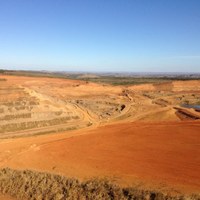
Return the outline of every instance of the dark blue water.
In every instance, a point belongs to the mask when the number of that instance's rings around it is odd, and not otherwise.
[[[189,108],[200,109],[200,105],[193,105],[183,104],[182,107]]]

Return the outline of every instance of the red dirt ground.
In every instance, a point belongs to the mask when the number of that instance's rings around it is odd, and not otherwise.
[[[10,87],[12,86],[24,88],[26,95],[31,94],[37,96],[44,103],[46,99],[52,104],[56,103],[63,109],[64,103],[79,112],[85,122],[92,120],[93,126],[77,130],[60,133],[20,138],[0,139],[0,167],[9,167],[19,169],[32,169],[42,171],[47,171],[81,179],[96,177],[108,177],[118,183],[127,185],[138,184],[142,186],[164,189],[171,191],[177,190],[183,192],[200,192],[200,120],[179,121],[182,116],[177,116],[177,107],[181,102],[180,98],[194,102],[200,98],[200,81],[175,81],[172,83],[167,83],[154,85],[150,84],[124,87],[118,86],[117,87],[92,83],[87,83],[83,81],[78,81],[58,79],[2,76],[8,80],[3,84]],[[110,101],[116,103],[125,104],[126,108],[120,114],[112,116],[102,123],[101,119],[93,117],[89,111],[90,107],[83,107],[79,108],[75,103],[69,101],[79,99],[88,100],[89,104],[96,104],[100,99],[107,106]],[[9,97],[11,101],[16,98],[11,91],[8,96],[2,94],[2,101]],[[191,115],[195,114],[199,116],[200,114],[193,110],[184,108]],[[76,125],[80,122],[74,121]],[[61,103],[58,99],[64,100]],[[127,93],[122,93],[126,89]],[[163,101],[166,105],[162,105]]]
[[[109,177],[118,182],[118,183],[129,184],[142,182],[144,185],[162,188],[171,188],[186,192],[200,191],[200,125],[199,121],[194,122],[171,122],[149,123],[141,122],[114,124],[96,128],[69,132],[57,135],[49,135],[27,138],[0,140],[1,162],[1,167],[9,167],[21,169],[33,169],[43,171],[48,171],[56,173],[60,173],[68,176],[81,178],[96,177]]]

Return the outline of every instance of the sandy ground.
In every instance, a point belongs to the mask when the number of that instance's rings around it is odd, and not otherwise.
[[[1,195],[0,193],[0,200],[14,200],[16,199],[7,195]]]
[[[54,120],[57,112],[63,111],[63,116],[79,116],[73,120],[57,124],[39,127],[7,132],[0,132],[0,167],[9,167],[19,169],[32,169],[42,171],[48,171],[82,179],[94,177],[108,177],[120,184],[130,185],[135,184],[144,186],[169,190],[178,190],[184,192],[200,192],[200,112],[193,109],[181,108],[180,105],[186,102],[193,103],[200,102],[200,81],[178,81],[154,85],[152,84],[132,86],[113,86],[69,80],[7,76],[2,76],[8,80],[0,85],[0,108],[8,113],[0,113],[0,118],[10,117],[10,120],[0,120],[0,128],[7,123],[23,123],[27,121]],[[4,102],[18,102],[21,96],[35,101],[30,111],[30,104],[26,105],[27,109],[19,112],[32,112],[31,118],[14,119],[13,116],[19,111]],[[45,131],[46,135],[42,135],[20,138],[4,138],[15,136],[25,136],[41,132]],[[59,131],[58,126],[63,129],[76,126],[77,130],[69,131]],[[46,134],[52,130],[57,130],[55,134]]]
[[[162,123],[127,123],[104,126],[90,130],[69,132],[58,135],[52,135],[36,137],[15,139],[1,140],[0,150],[1,154],[1,167],[10,167],[20,169],[32,169],[42,171],[48,171],[61,174],[72,177],[77,177],[82,179],[92,177],[108,177],[117,182],[125,184],[141,183],[147,186],[152,186],[158,188],[173,188],[181,191],[200,192],[200,147],[200,122],[164,122]]]

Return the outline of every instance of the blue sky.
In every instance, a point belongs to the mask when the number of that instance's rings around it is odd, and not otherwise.
[[[159,72],[200,72],[200,0],[0,0],[0,68],[13,69],[18,69],[74,71],[90,71]]]

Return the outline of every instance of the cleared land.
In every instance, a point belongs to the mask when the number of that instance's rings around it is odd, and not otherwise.
[[[196,109],[183,107],[182,105],[199,105],[200,99],[200,81],[196,80],[186,81],[167,81],[148,84],[121,86],[114,86],[107,84],[94,83],[81,80],[71,80],[41,77],[23,77],[3,75],[0,78],[0,108],[0,166],[18,169],[29,169],[41,171],[46,171],[84,180],[94,177],[106,177],[120,185],[155,189],[160,191],[187,193],[200,193],[200,187],[200,136],[200,112]]]
[[[114,86],[102,84],[98,84],[85,81],[48,78],[7,76],[3,75],[0,87],[0,138],[16,137],[36,134],[53,133],[68,130],[79,129],[91,126],[95,127],[101,124],[106,124],[111,122],[126,121],[177,121],[191,119],[200,119],[200,114],[197,110],[186,108],[181,108],[180,105],[185,104],[199,104],[200,100],[200,88],[199,81],[182,81],[166,82],[141,85],[131,86]]]

